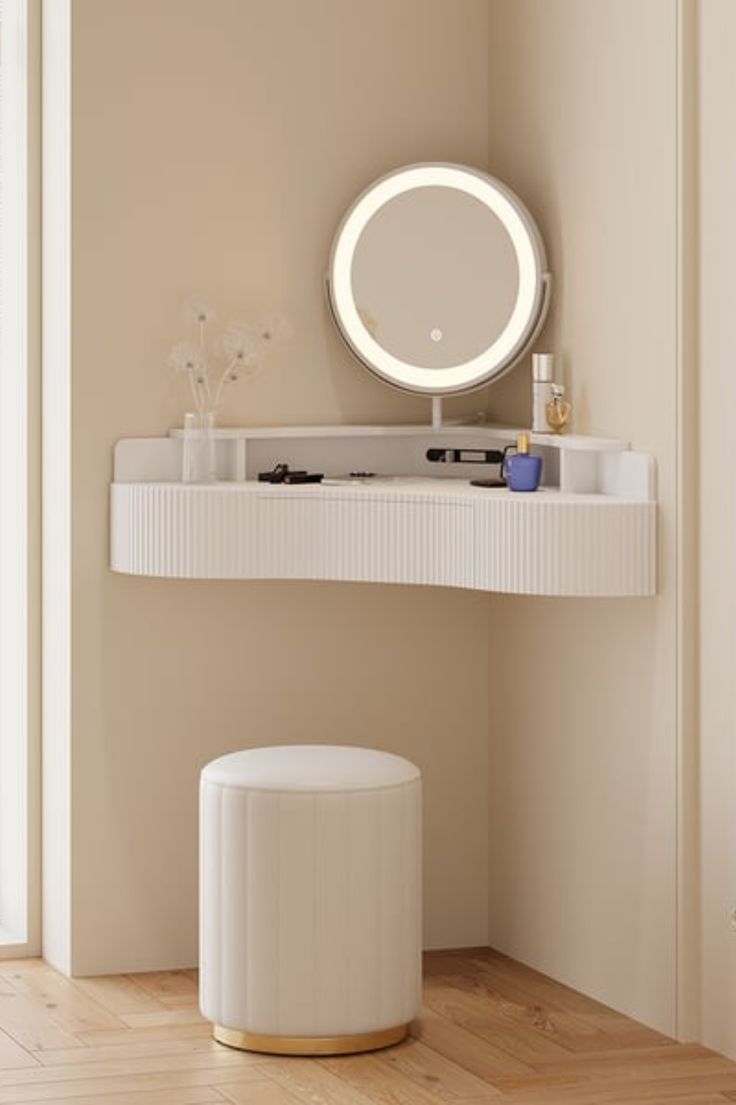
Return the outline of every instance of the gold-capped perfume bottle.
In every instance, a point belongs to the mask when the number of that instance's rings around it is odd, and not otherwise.
[[[564,399],[565,390],[563,385],[551,384],[552,399],[546,404],[546,418],[547,424],[554,434],[560,434],[564,432],[569,422],[572,410],[571,403]]]
[[[530,454],[530,435],[524,431],[518,435],[516,448],[516,452],[507,455],[503,465],[503,471],[509,490],[515,492],[535,492],[539,486],[542,472],[543,460],[541,456]]]

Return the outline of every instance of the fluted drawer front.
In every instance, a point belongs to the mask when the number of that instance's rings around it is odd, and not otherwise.
[[[562,596],[629,596],[654,594],[656,590],[656,507],[654,503],[622,502],[602,498],[560,502],[545,498],[535,499],[531,496],[509,496],[495,501],[492,509],[478,513],[476,539],[476,584],[480,589],[519,594]]]
[[[481,491],[464,484],[427,481],[408,488],[388,484],[356,487],[265,488],[257,484],[222,484],[207,486],[135,483],[111,485],[111,566],[116,571],[149,576],[211,579],[290,578],[426,584],[525,594],[583,596],[632,596],[656,593],[656,504],[599,495],[567,495],[549,491],[531,495]]]
[[[417,1014],[420,992],[420,782],[354,792],[302,793],[223,786],[203,780],[201,790],[201,1005],[204,1016],[216,1023],[251,1033],[280,1036],[332,1036],[377,1031],[408,1022]]]

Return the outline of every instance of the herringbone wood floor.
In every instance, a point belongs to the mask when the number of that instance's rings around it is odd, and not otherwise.
[[[466,951],[428,954],[424,1008],[410,1040],[395,1048],[362,1056],[328,1059],[283,1059],[239,1053],[214,1043],[196,1008],[196,971],[165,972],[68,981],[38,959],[0,963],[0,1105],[38,1101],[60,1105],[202,1105],[224,1101],[236,1105],[544,1105],[723,1105],[736,1100],[736,1065],[700,1046],[680,1045],[492,951]]]

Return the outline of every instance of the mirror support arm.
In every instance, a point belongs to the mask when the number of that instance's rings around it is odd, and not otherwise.
[[[552,285],[552,274],[548,271],[543,273],[541,278],[543,290],[539,316],[536,324],[528,340],[528,345],[531,346],[536,340],[546,320],[551,295]]]

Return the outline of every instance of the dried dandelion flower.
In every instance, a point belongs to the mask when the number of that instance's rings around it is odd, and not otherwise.
[[[182,316],[187,323],[200,327],[213,323],[217,317],[216,313],[212,305],[203,296],[191,296],[184,304],[182,308]]]
[[[177,373],[186,374],[197,379],[206,375],[207,368],[204,353],[201,347],[191,342],[180,342],[172,348],[169,358],[169,364]]]
[[[193,296],[183,306],[182,313],[187,323],[198,330],[198,342],[181,341],[171,351],[168,361],[176,372],[187,376],[195,404],[200,413],[216,410],[220,407],[227,387],[245,376],[252,376],[261,368],[269,347],[288,338],[292,331],[291,324],[284,316],[276,314],[269,315],[258,325],[234,321],[227,325],[214,343],[207,342],[206,327],[216,320],[216,313],[210,303],[201,296]],[[212,359],[207,355],[211,344]]]
[[[250,325],[241,323],[230,323],[223,332],[220,341],[220,346],[227,360],[234,360],[240,363],[247,362],[259,353],[260,337],[258,330]]]
[[[269,344],[276,343],[280,343],[287,340],[291,337],[293,330],[292,324],[289,319],[282,315],[274,313],[265,317],[260,327],[260,336],[263,341]]]

